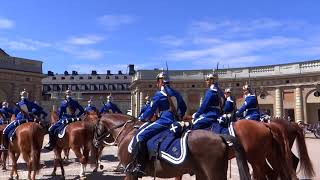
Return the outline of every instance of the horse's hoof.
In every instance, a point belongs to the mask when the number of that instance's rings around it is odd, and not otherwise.
[[[7,180],[14,180],[13,177],[11,177]]]
[[[57,173],[53,172],[52,171],[51,176],[56,176],[56,174]]]
[[[94,168],[93,171],[94,173],[97,172],[97,168]]]
[[[105,167],[102,165],[99,166],[100,170],[101,170]]]
[[[19,176],[15,176],[17,177],[14,179],[19,180]]]

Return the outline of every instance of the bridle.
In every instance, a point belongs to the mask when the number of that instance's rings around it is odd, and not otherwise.
[[[115,140],[111,143],[110,143],[103,141],[104,144],[108,146],[115,146],[121,143],[122,140],[121,140],[118,142],[117,142],[119,137],[122,133],[127,125],[128,124],[136,121],[132,120],[134,119],[130,119],[125,122],[119,124],[109,129],[107,128],[105,133],[104,133],[98,137],[95,137],[95,139],[99,142],[103,139],[107,137],[110,137],[111,135],[111,131],[115,130],[116,129],[121,128],[121,129],[118,133],[114,139]],[[97,123],[101,123],[100,121]]]

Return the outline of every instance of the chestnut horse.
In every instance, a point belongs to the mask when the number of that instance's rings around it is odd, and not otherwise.
[[[188,144],[188,155],[185,161],[180,166],[174,166],[162,160],[151,161],[147,161],[145,169],[147,176],[151,176],[163,178],[169,178],[178,176],[186,173],[195,174],[197,180],[212,180],[216,179],[223,180],[227,180],[227,168],[228,164],[227,157],[230,152],[228,143],[225,141],[231,141],[233,145],[230,149],[234,149],[237,159],[241,180],[250,179],[250,176],[248,171],[248,167],[243,148],[239,142],[234,138],[230,136],[221,136],[213,134],[203,130],[190,131],[187,142]],[[132,117],[120,114],[103,114],[97,125],[94,141],[95,145],[99,146],[103,138],[110,135],[114,136],[115,142],[118,146],[118,156],[121,163],[126,166],[131,162],[133,157],[128,151],[128,146],[132,138],[134,137],[137,130],[136,126],[142,125],[142,122],[138,121]],[[128,175],[124,178],[127,180],[138,180],[138,177]]]
[[[295,139],[296,139],[298,151],[300,159],[300,170],[302,170],[304,174],[305,175],[309,178],[313,177],[315,173],[314,172],[313,166],[309,157],[303,132],[303,131],[299,126],[297,123],[287,121],[287,120],[279,118],[274,118],[272,119],[270,124],[271,124],[280,128],[283,135],[288,141],[289,145],[290,150],[291,149],[294,143]],[[296,171],[299,162],[299,158],[298,158],[290,151],[291,156],[293,161],[292,162],[292,166]],[[270,161],[269,161],[271,165],[277,165],[279,161],[276,159],[272,159],[271,157]]]
[[[21,153],[24,160],[27,164],[28,170],[28,179],[34,180],[37,173],[40,169],[40,154],[43,142],[45,131],[38,123],[34,122],[28,122],[22,124],[16,128],[16,136],[13,141],[9,143],[9,154],[13,164],[12,169],[10,175],[10,179],[13,179],[13,175],[15,174],[17,179],[19,178],[17,170],[17,161]]]
[[[274,171],[278,172],[277,175],[282,179],[290,179],[295,176],[292,169],[290,165],[291,160],[290,157],[286,156],[288,149],[289,149],[283,139],[285,139],[281,133],[279,128],[275,126],[254,121],[250,120],[240,120],[232,124],[235,130],[235,133],[237,137],[243,146],[249,163],[251,164],[253,171],[253,177],[258,180],[266,180],[267,178],[274,177]],[[276,167],[270,168],[266,161],[267,157],[273,157],[277,158],[279,163]],[[186,116],[183,121],[191,122],[192,118],[193,117]],[[235,157],[233,156],[229,156],[229,160]],[[183,179],[178,177],[175,179]]]
[[[6,161],[8,156],[8,152],[6,151],[0,151],[0,163],[2,166],[2,170],[6,170]],[[8,124],[2,124],[4,125],[0,125],[0,144],[2,144],[3,136],[2,138],[3,134],[3,131]],[[10,122],[14,120],[15,119],[15,115],[13,114],[11,114]],[[1,114],[0,112],[0,116],[4,116]]]
[[[56,171],[58,164],[60,165],[62,177],[64,178],[65,174],[62,160],[61,155],[62,150],[69,149],[71,148],[80,162],[81,166],[79,177],[82,178],[85,176],[85,171],[89,158],[89,154],[91,150],[94,154],[94,158],[97,150],[92,146],[92,142],[94,134],[94,124],[88,120],[87,114],[81,117],[82,121],[79,121],[68,124],[64,137],[61,139],[57,137],[56,143],[54,149],[55,156],[54,163],[54,168],[52,174],[54,176],[56,175]],[[51,114],[51,124],[57,122],[58,116],[56,112],[52,111]],[[81,151],[82,148],[82,153]]]

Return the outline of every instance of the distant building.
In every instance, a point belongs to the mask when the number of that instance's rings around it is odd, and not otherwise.
[[[251,67],[240,68],[222,69],[218,70],[220,87],[225,88],[233,87],[233,94],[236,98],[236,102],[238,107],[243,103],[243,97],[241,88],[246,82],[250,82],[258,97],[260,111],[263,111],[277,117],[283,117],[298,121],[313,122],[320,121],[320,60],[309,61],[293,63],[274,65]],[[170,70],[169,74],[172,81],[172,86],[177,89],[181,93],[187,104],[188,109],[187,114],[191,115],[197,110],[206,89],[204,80],[206,75],[213,72],[213,69],[205,70]],[[154,94],[156,90],[156,75],[161,71],[157,70],[138,70],[133,77],[133,82],[130,87],[132,89],[131,104],[132,113],[135,117],[139,113],[144,101],[145,96]]]
[[[42,62],[40,61],[10,56],[10,55],[0,48],[0,102],[6,100],[10,102],[11,106],[20,99],[20,92],[24,89],[28,90],[29,95],[29,99],[33,100],[40,101],[41,97],[41,80],[44,76],[42,73]]]
[[[51,71],[49,71],[46,77],[42,81],[42,90],[43,96],[42,103],[46,108],[46,109],[50,110],[54,107],[57,107],[64,98],[64,92],[69,88],[73,93],[73,97],[79,101],[83,106],[87,105],[87,101],[91,98],[93,98],[94,104],[99,108],[101,107],[107,96],[111,93],[113,97],[114,101],[125,114],[130,108],[130,97],[131,93],[129,89],[132,80],[132,76],[135,72],[134,65],[128,65],[128,74],[125,74],[120,71],[116,74],[112,74],[110,70],[107,71],[107,74],[100,74],[96,71],[93,70],[91,74],[80,74],[76,71],[69,72],[65,70],[64,74],[55,74]]]

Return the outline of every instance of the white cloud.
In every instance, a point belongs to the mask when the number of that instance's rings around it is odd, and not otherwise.
[[[176,37],[171,35],[164,35],[166,36],[156,37],[158,38],[152,37],[154,38],[148,38],[150,41],[162,44],[162,45],[171,46],[180,46],[184,44],[186,40],[179,38]]]
[[[14,50],[24,50],[35,51],[40,49],[43,48],[51,47],[51,44],[49,43],[36,40],[30,39],[11,40],[10,40],[6,38],[0,38],[0,46],[6,47],[6,48]]]
[[[102,16],[98,18],[98,22],[102,25],[108,30],[115,30],[121,26],[124,25],[131,24],[135,22],[137,18],[135,16],[131,15],[122,15],[112,14],[109,14]]]
[[[108,51],[104,51],[91,48],[79,48],[79,47],[64,45],[66,46],[61,46],[59,49],[67,53],[71,54],[71,55],[81,59],[86,59],[95,60],[102,59],[107,52]]]
[[[103,39],[104,41],[104,37],[95,35],[88,35],[86,36],[82,36],[72,37],[68,39],[70,40],[67,40],[67,43],[75,45],[89,45],[96,44],[102,41]]]
[[[201,48],[197,50],[175,50],[168,53],[167,58],[178,61],[192,60],[196,61],[200,59],[211,60],[215,61],[218,59],[222,59],[223,61],[227,59],[232,59],[240,57],[251,57],[249,62],[253,62],[253,57],[257,57],[257,54],[259,54],[263,51],[267,52],[274,49],[278,49],[290,47],[295,46],[293,45],[298,44],[303,41],[297,38],[277,37],[273,37],[269,38],[259,39],[254,39],[242,41],[225,41],[220,43],[216,45],[212,45],[205,48]],[[245,59],[247,58],[242,58]]]
[[[15,24],[14,21],[11,20],[6,18],[1,18],[0,16],[0,29],[9,29],[13,28]]]

